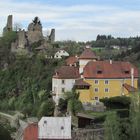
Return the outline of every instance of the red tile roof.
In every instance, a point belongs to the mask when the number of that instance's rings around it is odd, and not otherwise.
[[[55,71],[55,76],[54,74],[53,78],[64,79],[75,79],[80,77],[79,73],[79,69],[77,67],[71,66],[63,66],[61,67]]]
[[[131,85],[125,83],[125,84],[122,85],[129,91],[127,92],[136,92],[138,90],[136,88],[131,86]]]
[[[84,70],[83,75],[85,78],[98,78],[102,79],[107,78],[130,78],[131,76],[131,68],[134,68],[134,77],[137,78],[138,78],[138,69],[130,63],[128,62],[111,61],[113,62],[111,63],[108,61],[91,61],[85,66]]]
[[[72,56],[67,59],[66,60],[66,64],[69,65],[73,65],[78,62],[78,57],[74,56]]]
[[[75,81],[75,86],[82,86],[80,85],[85,86],[89,86],[91,85],[86,82],[82,80],[84,79],[79,79]]]
[[[23,140],[38,140],[38,124],[36,123],[32,123],[34,124],[30,124],[25,128],[23,136]]]
[[[80,55],[79,59],[97,59],[97,57],[95,53],[89,48],[86,48],[82,54]]]

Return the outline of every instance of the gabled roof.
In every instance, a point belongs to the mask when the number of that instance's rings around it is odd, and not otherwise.
[[[29,124],[25,129],[23,133],[23,140],[38,140],[38,124],[36,123],[31,123],[33,124]]]
[[[63,66],[59,68],[55,71],[55,76],[54,74],[53,78],[64,79],[75,79],[80,77],[79,70],[77,67],[71,66]]]
[[[88,119],[90,119],[92,120],[96,118],[94,117],[93,116],[81,113],[79,113],[75,116]]]
[[[97,57],[95,53],[89,48],[85,48],[84,52],[80,55],[79,59],[97,59]]]
[[[98,78],[102,79],[107,78],[113,79],[114,78],[131,78],[131,68],[134,68],[134,77],[137,78],[138,78],[138,69],[130,63],[128,62],[124,62],[116,61],[116,62],[114,61],[110,63],[109,61],[91,61],[85,66],[83,74],[84,79],[85,78]]]
[[[136,92],[138,90],[136,88],[130,85],[125,83],[124,85],[123,83],[123,87],[125,87],[128,91],[129,92]]]
[[[73,65],[78,62],[78,57],[74,56],[72,56],[66,59],[66,64],[69,65]]]
[[[83,81],[83,79],[79,79],[75,81],[75,86],[90,86],[90,84],[86,83],[88,82]]]

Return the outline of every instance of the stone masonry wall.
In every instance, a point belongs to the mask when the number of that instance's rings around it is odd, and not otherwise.
[[[72,140],[104,140],[104,129],[80,129],[82,130],[78,130],[72,131]]]

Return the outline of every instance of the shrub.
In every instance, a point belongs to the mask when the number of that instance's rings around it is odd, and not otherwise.
[[[130,103],[130,97],[122,96],[116,96],[118,97],[106,98],[99,100],[104,103],[105,106],[109,109],[126,109],[124,108],[129,109]]]

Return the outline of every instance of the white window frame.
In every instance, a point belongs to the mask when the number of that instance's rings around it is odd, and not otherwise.
[[[109,85],[109,80],[105,80],[104,83],[105,85]],[[105,82],[108,81],[108,83]]]
[[[104,87],[104,92],[107,93],[109,93],[109,88],[105,88]],[[107,89],[108,91],[105,90]]]
[[[64,93],[65,92],[65,88],[63,88],[62,87],[61,92]],[[62,90],[64,89],[64,91]]]
[[[94,92],[97,93],[99,92],[99,88],[96,87],[95,89],[94,87]],[[97,89],[97,92],[96,90]]]
[[[94,84],[99,85],[99,80],[95,80],[94,79]],[[97,81],[97,83],[95,82]]]

